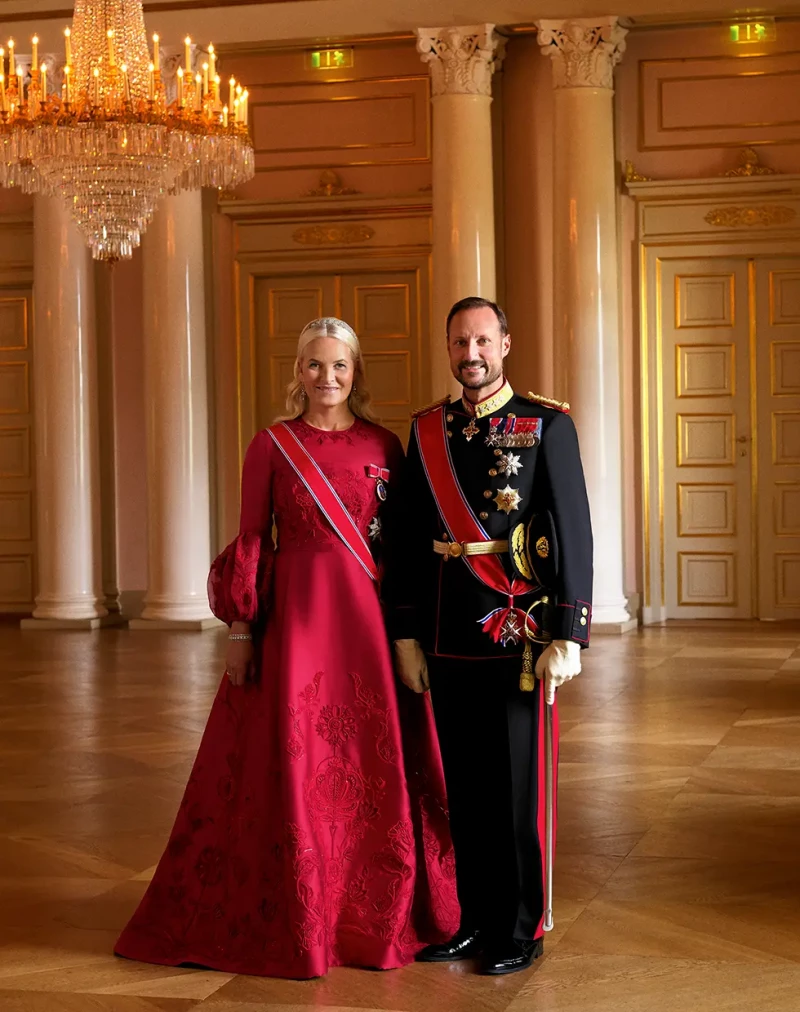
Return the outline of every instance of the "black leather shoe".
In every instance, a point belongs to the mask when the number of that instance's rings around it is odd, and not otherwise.
[[[415,957],[418,962],[445,962],[456,961],[471,958],[480,953],[482,946],[482,940],[478,931],[461,929],[449,942],[429,945],[420,951]]]
[[[499,975],[512,973],[527,969],[531,966],[534,960],[543,954],[543,938],[527,942],[511,940],[505,945],[494,944],[485,951],[481,968],[482,973],[488,975]]]

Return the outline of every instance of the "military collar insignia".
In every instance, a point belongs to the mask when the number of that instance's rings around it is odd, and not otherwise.
[[[467,414],[477,419],[483,418],[501,409],[511,400],[514,395],[514,391],[509,382],[506,380],[500,390],[495,394],[476,404],[471,403],[464,395],[461,399]]]

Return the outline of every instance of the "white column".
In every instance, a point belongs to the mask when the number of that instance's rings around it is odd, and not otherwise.
[[[504,42],[490,23],[467,27],[418,29],[417,49],[431,72],[433,115],[433,276],[431,353],[431,395],[437,398],[450,391],[460,396],[460,388],[450,372],[445,339],[446,316],[453,303],[466,296],[480,296],[494,301],[496,292],[491,105],[491,78],[503,55]]]
[[[617,220],[613,115],[613,69],[624,51],[626,32],[615,17],[538,22],[538,40],[544,54],[552,57],[554,96],[554,355],[557,396],[570,400],[579,434],[593,520],[595,551],[594,566],[593,631],[624,632],[636,625],[628,613],[623,583],[621,430]]]
[[[209,448],[201,193],[196,190],[162,200],[142,242],[144,271],[144,320],[148,528],[148,584],[142,618],[129,623],[131,629],[203,629],[217,624],[208,607],[206,585],[210,561]]]
[[[33,361],[33,388],[35,414],[38,592],[32,619],[22,620],[23,629],[96,628],[107,613],[103,606],[100,541],[97,360],[94,324],[94,274],[90,252],[61,199],[37,196],[34,202],[34,285],[35,343]]]

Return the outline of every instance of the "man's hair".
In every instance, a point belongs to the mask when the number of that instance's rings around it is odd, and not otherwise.
[[[508,334],[508,326],[506,317],[502,309],[495,303],[489,300],[479,297],[471,296],[462,299],[455,303],[450,310],[447,318],[446,327],[446,333],[448,338],[452,319],[460,312],[467,310],[486,308],[492,309],[496,317],[501,335],[504,336]]]

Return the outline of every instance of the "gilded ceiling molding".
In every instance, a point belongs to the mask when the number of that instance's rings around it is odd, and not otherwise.
[[[502,61],[505,51],[505,40],[496,32],[493,24],[483,24],[475,26],[417,29],[417,49],[423,62],[429,65],[431,76],[433,97],[451,94],[458,94],[491,96],[491,78]]]
[[[306,191],[301,195],[304,197],[326,197],[350,195],[355,195],[361,192],[353,188],[342,185],[342,181],[338,174],[332,169],[326,169],[321,172],[318,187]]]
[[[746,147],[741,150],[738,160],[737,166],[726,171],[720,175],[728,176],[747,177],[759,175],[774,175],[779,174],[777,170],[771,168],[760,164],[760,159],[756,150],[751,147]]]
[[[314,225],[306,227],[299,228],[292,234],[292,238],[297,244],[314,246],[333,245],[346,245],[364,242],[372,238],[375,234],[375,230],[365,225],[346,225],[328,226]]]
[[[755,206],[727,206],[713,209],[704,216],[704,220],[713,226],[730,228],[759,226],[766,227],[788,223],[794,220],[796,216],[796,210],[789,206],[770,204]]]
[[[648,177],[637,172],[635,168],[634,163],[630,160],[626,160],[625,165],[625,183],[638,182],[647,182],[652,181],[651,177]]]
[[[538,33],[537,38],[542,54],[553,59],[553,82],[555,88],[569,88],[580,87],[613,89],[613,68],[621,59],[626,47],[625,37],[629,31],[620,26],[617,16],[555,20],[541,20],[537,22]]]

